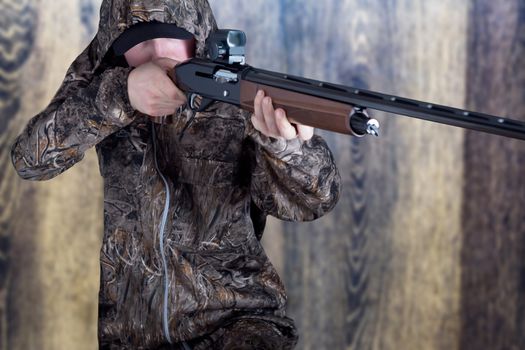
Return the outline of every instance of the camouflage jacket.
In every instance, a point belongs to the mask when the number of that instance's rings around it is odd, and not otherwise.
[[[226,334],[239,341],[251,330],[260,335],[263,343],[272,349],[292,348],[298,338],[292,320],[284,315],[286,296],[283,284],[260,244],[266,216],[271,215],[284,220],[314,220],[330,210],[335,204],[339,195],[340,178],[328,147],[318,135],[306,142],[269,139],[253,128],[249,113],[231,105],[214,103],[206,111],[197,113],[185,108],[178,112],[172,124],[154,124],[130,106],[127,94],[127,77],[131,68],[117,65],[109,58],[113,41],[127,28],[138,22],[154,20],[178,25],[192,33],[196,39],[196,57],[205,57],[205,39],[217,26],[207,0],[104,0],[101,7],[99,29],[93,40],[71,65],[59,90],[47,108],[31,119],[14,144],[12,150],[12,161],[20,177],[31,180],[45,180],[57,176],[81,160],[86,150],[95,145],[99,159],[100,172],[104,180],[104,235],[101,253],[101,280],[99,298],[99,341],[102,348],[156,349],[166,345],[169,338],[173,343],[186,341],[194,348],[227,348]],[[160,252],[160,224],[166,200],[170,204],[162,243],[166,263],[164,270]],[[167,328],[163,331],[164,298],[167,298]],[[168,191],[155,165],[155,160],[166,179]]]

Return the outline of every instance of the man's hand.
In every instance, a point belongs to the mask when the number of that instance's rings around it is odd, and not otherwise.
[[[288,140],[298,137],[304,141],[309,140],[314,135],[314,128],[312,127],[298,124],[294,127],[288,120],[286,116],[286,112],[280,108],[274,109],[272,102],[270,97],[265,97],[264,91],[259,90],[254,101],[254,113],[251,120],[255,128],[266,136],[276,138],[284,138]]]
[[[130,72],[128,79],[128,94],[131,106],[138,111],[150,116],[158,117],[173,114],[178,108],[186,103],[187,99],[185,95],[172,81],[166,73],[175,66],[178,62],[168,58],[160,58],[150,62],[142,64]]]

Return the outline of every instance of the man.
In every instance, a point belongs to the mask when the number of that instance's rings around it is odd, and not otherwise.
[[[286,297],[283,285],[260,244],[266,216],[271,215],[284,220],[313,220],[330,210],[336,203],[339,193],[339,176],[329,149],[321,138],[313,135],[313,129],[289,124],[284,110],[274,110],[270,99],[260,92],[254,102],[255,114],[221,103],[215,103],[202,112],[196,113],[187,108],[185,95],[167,78],[166,69],[191,56],[205,57],[205,39],[217,27],[207,0],[114,0],[102,2],[99,31],[88,47],[71,65],[61,87],[47,108],[32,119],[13,145],[12,161],[19,174],[25,179],[44,180],[56,176],[80,161],[88,148],[96,146],[101,174],[104,179],[104,237],[101,252],[101,281],[99,297],[99,342],[102,349],[291,349],[298,339],[293,322],[284,312]],[[172,115],[173,124],[153,124],[150,117]]]

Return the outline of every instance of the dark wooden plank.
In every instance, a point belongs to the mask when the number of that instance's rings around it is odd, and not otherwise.
[[[525,142],[468,132],[465,141],[465,181],[463,213],[463,248],[461,252],[462,271],[461,306],[461,349],[525,349],[525,214],[525,180],[524,176]],[[470,107],[505,116],[525,120],[525,3],[520,0],[509,0],[494,2],[482,0],[474,2],[470,11],[469,38],[468,100]]]

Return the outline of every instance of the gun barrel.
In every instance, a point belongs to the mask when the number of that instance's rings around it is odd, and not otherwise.
[[[525,122],[512,119],[445,106],[367,90],[354,88],[300,77],[288,75],[250,67],[243,72],[243,80],[256,84],[265,85],[282,90],[340,103],[361,108],[366,108],[378,110],[390,113],[408,116],[439,123],[495,134],[503,136],[525,140]]]
[[[194,58],[178,65],[171,74],[178,86],[189,94],[198,94],[208,101],[219,101],[236,105],[253,112],[253,103],[257,91],[262,88],[272,99],[276,108],[283,108],[291,121],[339,133],[361,136],[366,133],[377,134],[377,127],[365,131],[356,129],[355,125],[362,125],[362,119],[358,122],[352,121],[352,116],[367,109],[371,109],[413,117],[434,122],[525,140],[525,122],[411,99],[392,95],[279,73],[241,65],[220,64],[206,59]]]

